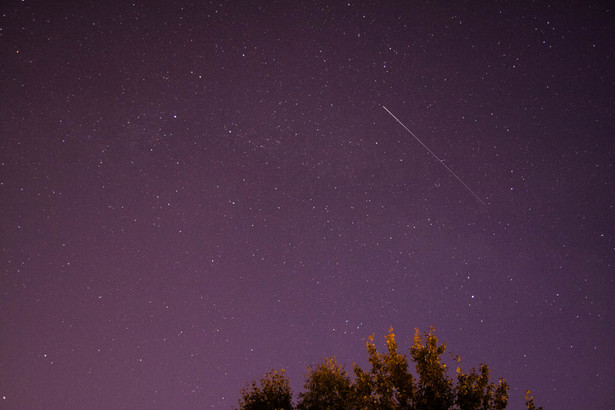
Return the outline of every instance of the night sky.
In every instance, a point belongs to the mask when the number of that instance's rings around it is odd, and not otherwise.
[[[415,327],[424,331],[431,325],[467,369],[486,361],[494,379],[505,377],[511,386],[510,409],[522,406],[524,389],[531,389],[538,404],[550,409],[609,408],[615,401],[615,280],[615,16],[610,1],[504,2],[343,2],[253,1],[43,2],[6,0],[0,7],[0,196],[1,200],[0,407],[10,409],[134,409],[229,408],[237,403],[242,385],[273,368],[285,368],[295,393],[300,392],[307,366],[333,354],[349,371],[354,362],[367,368],[365,341],[372,332],[382,352],[387,329],[393,325],[401,349],[408,352]],[[385,111],[384,106],[409,128],[442,163]]]

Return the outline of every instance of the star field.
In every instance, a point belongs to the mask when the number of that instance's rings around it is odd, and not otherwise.
[[[354,362],[366,366],[365,340],[373,332],[381,350],[385,332],[393,325],[401,348],[408,349],[414,329],[432,326],[467,368],[488,363],[493,378],[505,377],[511,386],[509,408],[522,407],[524,390],[531,389],[538,405],[553,409],[608,408],[615,401],[613,376],[615,225],[614,167],[615,45],[613,9],[609,2],[508,3],[504,2],[237,2],[53,2],[9,1],[0,6],[0,195],[1,199],[0,408],[232,408],[243,385],[273,368],[285,368],[295,393],[301,391],[305,367],[333,354],[349,370]],[[382,108],[386,106],[483,201],[484,205]]]

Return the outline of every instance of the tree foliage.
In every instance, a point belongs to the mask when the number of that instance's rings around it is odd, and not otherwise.
[[[262,410],[269,409],[273,410],[282,409],[292,409],[292,395],[289,382],[285,376],[283,370],[280,371],[272,370],[265,374],[258,384],[253,380],[250,385],[243,388],[241,392],[242,398],[239,403],[240,409],[251,410]]]
[[[319,409],[337,410],[348,409],[374,410],[379,409],[457,409],[462,410],[505,409],[508,402],[508,385],[504,379],[500,379],[495,383],[490,381],[490,372],[487,364],[481,364],[477,372],[473,367],[468,373],[461,369],[459,356],[455,358],[457,364],[455,380],[449,376],[447,366],[442,360],[447,346],[438,343],[433,327],[421,337],[417,328],[411,348],[409,359],[414,365],[414,375],[410,372],[408,356],[399,353],[392,327],[386,337],[386,353],[378,352],[371,335],[366,343],[370,370],[365,370],[354,364],[352,378],[334,358],[326,358],[317,365],[309,367],[303,392],[299,394],[297,406],[293,407],[289,383],[282,372],[271,371],[258,383],[254,381],[242,390],[242,398],[239,403],[239,409],[296,409],[300,410]],[[542,410],[534,405],[534,400],[529,391],[526,391],[526,408],[533,410]]]
[[[309,372],[304,386],[305,391],[299,394],[299,402],[297,406],[298,410],[313,409],[346,409],[348,404],[352,399],[352,382],[346,371],[336,362],[335,358],[325,358],[321,363],[314,367],[308,368]]]
[[[536,407],[534,401],[534,399],[532,395],[530,390],[526,390],[525,392],[526,408],[529,410],[543,410],[542,407]]]

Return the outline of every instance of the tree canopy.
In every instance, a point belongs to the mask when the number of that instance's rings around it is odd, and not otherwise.
[[[241,392],[242,400],[239,408],[247,410],[274,409],[292,409],[292,395],[288,379],[284,375],[284,370],[280,371],[272,370],[265,375],[259,382],[252,381],[250,385],[243,388]]]
[[[462,371],[459,355],[453,359],[457,364],[455,379],[449,376],[447,366],[442,360],[447,346],[439,344],[433,327],[421,337],[417,328],[410,350],[410,361],[414,362],[415,374],[411,374],[407,355],[399,353],[392,327],[386,337],[387,353],[378,353],[371,334],[366,344],[370,369],[365,371],[355,364],[353,368],[353,377],[333,358],[325,358],[317,365],[308,367],[304,389],[298,396],[297,406],[293,405],[290,384],[283,371],[269,371],[259,382],[253,381],[242,389],[238,409],[295,409],[299,410],[320,409],[336,410],[340,409],[392,409],[457,409],[461,410],[488,409],[503,409],[507,407],[509,386],[503,378],[490,383],[490,372],[487,364],[481,364],[477,372],[474,368],[466,372]],[[537,410],[530,392],[526,391],[526,408]]]

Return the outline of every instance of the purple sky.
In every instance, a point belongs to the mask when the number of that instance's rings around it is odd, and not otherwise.
[[[610,2],[312,2],[280,1],[38,2],[5,0],[0,8],[0,192],[1,198],[0,407],[14,409],[122,409],[231,408],[245,383],[272,368],[285,368],[296,393],[301,389],[305,367],[333,354],[350,369],[353,361],[366,366],[365,339],[373,332],[382,351],[387,327],[394,326],[401,349],[408,350],[415,327],[425,330],[431,324],[467,368],[487,362],[494,378],[505,377],[511,386],[510,408],[520,408],[524,389],[531,388],[538,404],[551,409],[607,408],[615,402],[614,352],[615,176],[615,18]],[[477,194],[485,206],[383,109],[384,105]]]

